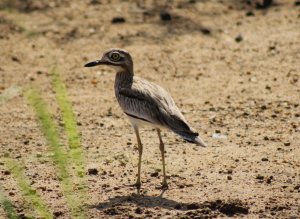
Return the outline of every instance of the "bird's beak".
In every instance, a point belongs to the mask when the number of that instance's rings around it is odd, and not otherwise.
[[[94,67],[94,66],[107,64],[107,62],[103,60],[95,60],[97,61],[93,61],[88,63],[83,66],[85,67]]]

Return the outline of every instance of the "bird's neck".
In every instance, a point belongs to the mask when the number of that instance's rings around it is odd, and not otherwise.
[[[133,76],[134,76],[133,72],[125,71],[121,71],[116,73],[115,82],[115,87],[121,87],[125,88],[126,87],[128,88],[132,86],[133,80]]]

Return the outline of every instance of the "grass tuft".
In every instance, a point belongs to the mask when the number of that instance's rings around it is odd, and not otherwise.
[[[4,159],[5,166],[10,170],[20,189],[22,193],[26,200],[26,201],[30,202],[37,213],[43,218],[49,219],[53,217],[49,210],[47,208],[39,194],[31,187],[29,181],[25,175],[23,169],[23,167],[15,160],[8,157]],[[9,218],[17,218],[12,204],[6,199],[1,198],[1,202],[3,200],[4,204],[3,205],[7,213]]]
[[[78,183],[78,187],[81,191],[81,195],[83,199],[87,200],[87,196],[85,190],[86,186],[85,175],[85,161],[82,147],[81,146],[81,141],[79,133],[77,126],[77,122],[75,116],[73,112],[71,103],[68,99],[68,97],[65,85],[60,76],[59,71],[54,67],[51,72],[52,78],[52,85],[55,92],[57,101],[62,114],[62,118],[66,134],[68,139],[69,149],[69,160],[74,166],[76,172]]]
[[[18,217],[14,207],[11,201],[5,196],[1,190],[0,191],[0,201],[1,205],[5,212],[7,216],[7,218],[12,219],[18,219]]]
[[[81,141],[77,127],[77,123],[72,108],[72,106],[68,99],[66,90],[65,85],[62,80],[59,73],[56,68],[53,68],[51,72],[52,74],[52,85],[54,90],[56,94],[56,98],[61,111],[65,130],[68,140],[70,152],[70,158],[72,161],[72,163],[76,165],[77,175],[82,178],[82,173],[84,173],[84,162],[85,164],[83,152],[81,145]]]
[[[72,179],[69,174],[68,170],[72,163],[69,158],[64,147],[60,144],[58,130],[57,132],[57,127],[53,121],[51,115],[48,110],[46,104],[41,97],[38,91],[31,89],[26,92],[26,95],[29,101],[34,108],[40,122],[42,131],[49,144],[50,148],[54,153],[53,159],[57,167],[58,176],[61,181],[62,188],[72,215],[72,218],[85,218],[85,214],[83,210],[83,201],[81,197],[78,193],[77,189],[74,189],[74,184]]]

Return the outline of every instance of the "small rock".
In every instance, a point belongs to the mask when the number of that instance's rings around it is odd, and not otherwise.
[[[256,179],[261,180],[265,179],[263,178],[265,177],[261,175],[257,175],[256,178]]]
[[[269,50],[271,51],[272,50],[276,50],[276,46],[274,44],[273,46],[269,46]]]
[[[159,173],[158,172],[154,172],[149,175],[152,177],[158,177]]]
[[[124,17],[114,17],[111,21],[111,23],[115,24],[120,23],[125,23],[126,21]]]
[[[242,35],[239,34],[239,35],[235,37],[235,41],[238,43],[242,41],[243,39]]]
[[[271,176],[267,178],[266,182],[269,184],[273,181],[273,176]]]
[[[266,105],[262,105],[261,108],[261,110],[266,110],[267,109]]]
[[[20,63],[19,57],[18,59],[16,56],[13,56],[11,57],[12,61]]]
[[[232,180],[232,176],[228,175],[227,178],[228,180]]]
[[[63,212],[61,211],[57,211],[53,212],[53,214],[55,218],[59,217],[63,215]]]
[[[10,175],[12,173],[10,171],[6,170],[2,172],[4,173],[2,174],[6,175]]]
[[[216,133],[213,133],[212,137],[216,139],[227,139],[227,136],[225,135],[220,134]]]
[[[143,209],[142,209],[139,207],[138,206],[135,210],[135,213],[138,214],[142,214],[143,213]]]
[[[272,5],[273,4],[273,0],[263,0],[262,3],[258,2],[256,4],[256,8],[259,9],[266,9]]]
[[[261,161],[268,161],[268,158],[262,158]]]
[[[160,19],[163,21],[170,21],[172,18],[169,12],[163,11],[161,12],[160,13]]]
[[[253,11],[248,11],[247,13],[246,11],[246,16],[254,16],[254,15]]]
[[[88,174],[91,175],[97,175],[98,174],[98,170],[95,168],[89,168],[88,170]]]
[[[181,184],[177,186],[179,187],[178,188],[182,189],[182,188],[186,187],[182,184]]]
[[[290,146],[291,143],[289,142],[284,142],[284,146]]]
[[[203,33],[202,34],[206,35],[210,35],[211,34],[211,30],[207,28],[202,28],[199,30]]]

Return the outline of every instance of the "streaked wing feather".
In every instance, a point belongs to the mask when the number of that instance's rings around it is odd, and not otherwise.
[[[164,126],[172,130],[177,133],[185,133],[193,135],[199,135],[193,130],[192,130],[179,110],[176,105],[169,93],[159,86],[157,85],[139,78],[135,78],[132,88],[119,88],[117,96],[118,101],[125,113],[130,114],[148,121],[155,124]]]

